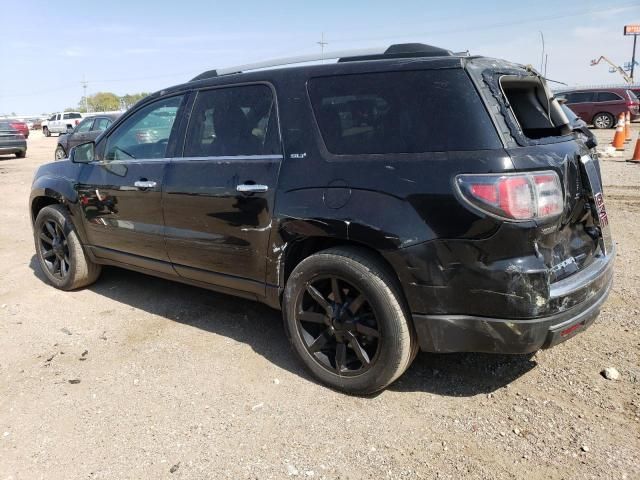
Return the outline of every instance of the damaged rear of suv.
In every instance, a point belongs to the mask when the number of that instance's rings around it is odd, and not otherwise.
[[[407,296],[418,304],[411,309],[430,313],[412,315],[422,349],[437,352],[470,351],[510,353],[525,353],[553,346],[589,326],[594,320],[611,287],[613,270],[614,248],[604,203],[598,159],[571,130],[558,102],[552,96],[542,78],[530,68],[493,59],[472,58],[465,61],[467,72],[489,112],[503,146],[503,167],[487,163],[485,172],[468,174],[463,171],[452,176],[453,192],[457,200],[478,218],[469,223],[468,239],[438,239],[415,247],[413,252],[403,251],[401,255],[411,273],[405,280],[409,292]],[[432,259],[426,268],[412,270],[410,256]]]
[[[611,287],[614,250],[603,198],[598,160],[575,132],[541,76],[531,68],[495,59],[463,55],[421,44],[404,44],[379,51],[335,56],[338,62],[273,69],[288,64],[285,60],[205,72],[191,81],[150,95],[125,114],[101,138],[71,150],[70,159],[42,166],[36,174],[30,199],[37,256],[49,282],[65,291],[92,283],[99,276],[101,264],[115,265],[261,301],[282,311],[285,329],[295,352],[315,376],[330,386],[352,393],[371,393],[386,387],[404,372],[419,351],[527,353],[552,346],[587,328],[594,320]]]

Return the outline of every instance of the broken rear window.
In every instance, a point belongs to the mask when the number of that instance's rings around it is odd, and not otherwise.
[[[523,134],[530,139],[540,139],[546,137],[560,136],[566,134],[566,117],[559,115],[560,110],[556,102],[552,101],[540,80],[536,77],[526,77],[506,75],[500,78],[500,85],[510,107]],[[567,103],[575,103],[572,99],[567,96]]]
[[[413,153],[464,150],[495,149],[501,146],[498,136],[486,110],[466,73],[460,69],[357,74],[315,78],[310,81],[308,88],[314,111],[327,151],[338,155]]]

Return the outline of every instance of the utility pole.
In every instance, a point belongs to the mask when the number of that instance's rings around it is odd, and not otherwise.
[[[636,48],[637,38],[638,34],[634,34],[634,37],[632,55],[631,65],[630,76],[633,83],[635,81],[634,72],[635,63]]]
[[[84,97],[83,95],[85,107],[85,112],[88,113],[88,106],[87,93],[88,81],[86,81],[86,78],[83,74],[83,80],[80,82],[84,91]]]
[[[315,42],[321,47],[321,56],[323,62],[324,60],[324,47],[329,43],[324,41],[324,32],[322,32],[321,35],[321,39],[319,42]]]

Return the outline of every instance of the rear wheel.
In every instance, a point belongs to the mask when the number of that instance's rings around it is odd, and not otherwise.
[[[615,125],[615,121],[614,116],[610,114],[605,112],[600,112],[593,117],[593,124],[595,128],[600,129],[604,129],[613,128]]]
[[[47,127],[43,127],[43,133],[46,137],[50,137],[51,135],[48,128]]]
[[[101,271],[101,266],[94,263],[90,260],[84,251],[69,215],[65,208],[60,205],[51,205],[44,208],[38,213],[34,228],[34,237],[37,256],[42,270],[50,283],[61,290],[71,290],[86,286],[94,282],[98,277]]]
[[[394,278],[375,257],[353,248],[332,248],[306,258],[293,271],[288,279],[284,296],[283,314],[287,333],[294,349],[308,369],[325,384],[348,393],[369,394],[384,388],[394,381],[408,368],[416,354],[416,341],[407,310]]]
[[[55,159],[58,160],[64,159],[66,157],[66,153],[64,149],[61,145],[58,145],[55,152]]]
[[[17,158],[25,158],[26,156],[26,149],[25,151],[17,152],[15,154]]]

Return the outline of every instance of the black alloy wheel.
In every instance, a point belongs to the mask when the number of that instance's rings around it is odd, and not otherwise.
[[[319,365],[332,372],[341,376],[359,375],[370,369],[377,362],[381,337],[375,313],[365,295],[344,279],[334,276],[316,277],[306,284],[305,292],[299,296],[296,308],[296,321],[299,333],[309,353]]]
[[[64,279],[69,275],[70,269],[70,258],[68,241],[62,227],[53,219],[47,219],[42,225],[39,233],[40,251],[44,265],[51,275],[60,279]]]
[[[58,204],[53,204],[44,207],[37,214],[33,231],[34,239],[38,261],[47,281],[56,288],[63,290],[72,290],[89,285],[99,277],[101,270],[101,266],[93,262],[86,253],[78,236],[69,212],[65,206]]]
[[[419,350],[409,313],[392,270],[374,253],[352,246],[335,246],[308,256],[298,263],[288,277],[283,297],[283,317],[285,330],[294,350],[305,366],[317,379],[333,388],[351,394],[366,395],[381,390],[393,382],[408,368]]]

